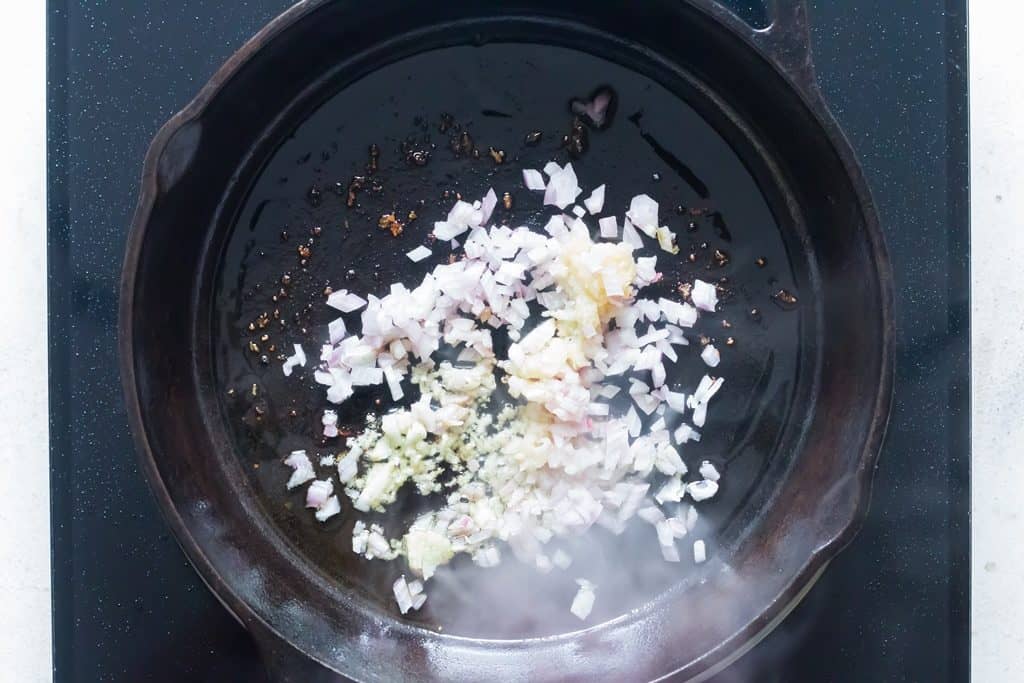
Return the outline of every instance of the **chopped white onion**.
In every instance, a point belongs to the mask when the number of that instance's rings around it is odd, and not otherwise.
[[[635,249],[643,249],[643,241],[630,220],[627,217],[623,222],[622,241]]]
[[[585,620],[591,612],[595,601],[595,586],[589,582],[583,579],[578,579],[579,588],[573,600],[570,610],[571,613],[581,620]]]
[[[674,348],[688,343],[683,331],[697,323],[698,308],[672,299],[637,299],[639,291],[661,280],[656,257],[635,255],[644,245],[637,227],[674,250],[674,234],[658,224],[658,204],[645,194],[632,198],[619,243],[616,217],[590,218],[604,209],[604,184],[577,206],[581,192],[573,165],[546,165],[549,182],[534,169],[523,170],[523,181],[530,190],[544,190],[547,222],[543,231],[488,224],[499,197],[492,188],[479,202],[457,201],[433,229],[437,239],[462,242],[462,258],[435,266],[417,285],[397,283],[364,299],[343,290],[329,296],[329,304],[345,313],[361,309],[359,334],[350,334],[342,317],[331,323],[312,378],[326,388],[328,401],[341,403],[366,386],[386,384],[393,402],[404,401],[403,381],[409,381],[420,399],[369,415],[364,431],[345,440],[346,451],[323,461],[323,467],[335,467],[344,492],[335,495],[331,478],[312,483],[306,491],[307,502],[323,520],[341,513],[339,495],[348,495],[355,510],[385,512],[407,484],[425,495],[445,491],[446,504],[419,516],[400,537],[389,539],[381,527],[355,523],[352,550],[369,559],[405,556],[410,568],[425,580],[456,554],[467,554],[481,567],[500,563],[498,543],[505,542],[518,558],[545,572],[571,565],[569,553],[543,545],[596,524],[620,535],[635,515],[654,526],[664,560],[679,562],[676,544],[697,523],[694,507],[680,504],[686,495],[696,502],[716,495],[720,473],[704,461],[699,482],[683,483],[688,470],[675,445],[700,440],[700,434],[677,417],[692,409],[691,423],[702,427],[710,400],[723,380],[705,377],[690,396],[666,387],[666,363],[682,360]],[[404,582],[393,587],[402,612],[418,608],[426,598],[421,581]],[[493,413],[486,409],[495,394],[495,370],[503,372],[509,395],[518,402]],[[585,620],[594,603],[594,587],[582,580],[571,611]],[[300,484],[316,478],[305,453],[287,460]],[[438,479],[439,463],[453,464],[457,482],[446,492]],[[324,436],[339,436],[337,410],[323,412]],[[492,330],[507,334],[512,342],[499,358]],[[432,251],[424,246],[407,253],[415,263],[427,258]],[[611,402],[628,383],[630,397]],[[604,241],[591,237],[594,220]]]
[[[315,513],[315,518],[321,522],[325,522],[332,517],[340,513],[341,509],[340,500],[336,495],[332,495],[327,500]]]
[[[645,194],[634,196],[631,202],[630,207],[626,215],[635,227],[643,231],[652,237],[659,224],[658,217],[658,213],[659,207],[658,203],[649,196]]]
[[[347,333],[347,329],[343,318],[339,317],[331,321],[328,326],[329,337],[331,345],[336,345],[343,340]]]
[[[286,358],[282,366],[283,374],[286,376],[290,376],[296,366],[300,366],[305,367],[307,360],[306,354],[300,344],[293,344],[294,354]]]
[[[683,422],[674,432],[674,436],[676,443],[681,445],[691,441],[699,442],[701,439],[701,435],[689,425]]]
[[[708,366],[713,368],[719,365],[721,358],[720,353],[713,344],[709,344],[702,349],[701,358]]]
[[[327,305],[344,313],[352,312],[360,309],[367,305],[367,301],[358,295],[350,293],[346,290],[338,290],[331,293],[327,299]]]
[[[700,564],[706,561],[707,556],[706,551],[706,546],[704,540],[696,540],[693,545],[693,555],[695,563]]]
[[[603,183],[595,189],[588,198],[584,200],[584,204],[591,215],[595,215],[601,212],[604,208],[606,187]]]
[[[616,217],[612,216],[605,217],[601,217],[598,221],[600,237],[607,239],[615,239],[618,235],[618,226]]]
[[[546,189],[544,199],[544,205],[553,205],[563,210],[575,201],[582,191],[579,187],[577,177],[571,163],[567,163],[564,168],[552,174]]]
[[[534,169],[525,169],[522,171],[523,181],[528,190],[535,191],[542,191],[546,189],[546,184],[540,172]]]
[[[395,370],[391,367],[387,367],[383,369],[383,374],[393,401],[400,401],[404,396],[404,392],[401,386],[401,378]]]
[[[288,481],[286,487],[290,490],[315,478],[315,474],[312,463],[304,450],[297,450],[291,452],[284,462],[285,464],[293,469],[292,475]]]
[[[693,303],[698,309],[710,312],[715,312],[718,301],[716,285],[697,279],[694,283],[691,293],[691,299]]]
[[[693,531],[696,527],[699,518],[699,514],[694,506],[690,505],[687,510],[685,519],[685,523],[687,531]]]
[[[351,379],[353,386],[365,386],[381,384],[384,378],[383,370],[379,368],[367,367],[357,367],[352,369],[351,374]]]
[[[687,535],[688,531],[685,520],[681,516],[677,516],[671,517],[666,520],[673,537],[677,539],[683,538]]]
[[[680,556],[674,542],[667,545],[660,545],[663,558],[666,561],[675,563],[680,561]]]
[[[439,241],[454,241],[456,237],[468,231],[469,226],[464,224],[462,225],[451,223],[447,221],[439,221],[434,224],[433,234]]]
[[[557,549],[551,556],[551,560],[554,565],[560,569],[565,570],[569,568],[572,563],[572,559],[566,552],[561,549]]]
[[[719,486],[717,482],[707,479],[690,482],[686,487],[686,491],[694,501],[699,502],[712,498],[718,492]]]
[[[413,597],[410,591],[404,575],[401,575],[393,584],[393,593],[401,614],[405,614],[412,608],[413,602]]]
[[[323,435],[328,438],[333,438],[338,436],[339,432],[337,427],[338,415],[336,411],[328,409],[325,409],[322,417]]]
[[[637,511],[637,516],[646,522],[652,525],[655,525],[664,520],[665,517],[661,510],[653,506],[648,506]]]
[[[662,487],[655,496],[655,500],[660,504],[664,504],[668,502],[680,502],[686,493],[686,488],[680,478],[675,477],[668,480]]]
[[[494,209],[497,205],[498,199],[496,194],[492,188],[489,188],[483,199],[481,201],[481,205],[480,209],[481,213],[481,219],[478,223],[480,226],[486,224],[490,219]]]
[[[634,407],[630,406],[626,416],[626,423],[628,427],[629,436],[635,438],[639,436],[642,426],[640,418]]]
[[[421,245],[407,253],[407,257],[414,262],[419,262],[424,260],[432,255],[432,251],[428,248],[422,245]]]
[[[681,392],[665,391],[663,397],[665,402],[671,410],[681,415],[685,413],[686,407],[686,394]]]
[[[350,482],[357,475],[358,467],[359,453],[351,452],[337,461],[337,465],[339,480],[344,484]]]
[[[719,471],[711,462],[704,460],[701,464],[699,470],[700,475],[706,480],[716,482],[722,477]]]
[[[680,557],[674,541],[674,535],[671,526],[665,518],[655,524],[655,528],[661,550],[664,559],[669,562],[680,562]]]
[[[476,564],[482,567],[488,568],[496,566],[500,563],[500,555],[497,547],[492,545],[481,548],[474,554],[473,559]]]

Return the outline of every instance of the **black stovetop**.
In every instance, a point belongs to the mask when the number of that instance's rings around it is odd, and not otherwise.
[[[49,0],[49,230],[52,499],[55,681],[261,681],[265,678],[249,637],[205,588],[166,529],[138,468],[123,408],[116,359],[117,288],[124,244],[146,146],[160,125],[187,102],[227,56],[289,2],[285,0],[184,0],[137,3]],[[803,602],[769,638],[713,681],[928,681],[968,681],[969,539],[967,111],[966,0],[892,3],[886,0],[811,0],[815,61],[822,90],[862,161],[879,208],[896,276],[899,351],[895,410],[876,477],[870,516],[856,540],[831,566]]]

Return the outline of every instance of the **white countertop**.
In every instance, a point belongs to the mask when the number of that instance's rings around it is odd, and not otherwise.
[[[0,232],[5,247],[0,250],[0,286],[7,296],[5,328],[17,331],[0,342],[0,520],[0,673],[0,679],[30,682],[50,680],[51,663],[50,600],[46,305],[45,120],[45,2],[7,4],[0,27],[0,65],[10,104],[0,108],[0,132],[3,136],[0,158]]]
[[[972,518],[972,678],[980,683],[1016,680],[1024,666],[1024,636],[1018,621],[1024,610],[1024,495],[1024,298],[1024,81],[1024,43],[1017,34],[1024,7],[995,0],[971,0],[970,52],[971,102],[973,421]],[[5,327],[18,333],[5,338],[0,360],[0,553],[0,669],[8,681],[50,681],[50,610],[45,279],[45,3],[10,3],[0,27],[0,59],[9,93],[16,93],[19,106],[0,110],[0,130],[6,139],[0,159],[0,223],[5,248],[0,251],[0,284],[7,297]]]
[[[1024,282],[1024,132],[1020,129],[1024,118],[1024,43],[1018,35],[1024,10],[1020,4],[988,0],[970,0],[972,252],[972,676],[979,683],[1021,680],[1024,669],[1024,635],[1019,622],[1024,610],[1024,446]]]

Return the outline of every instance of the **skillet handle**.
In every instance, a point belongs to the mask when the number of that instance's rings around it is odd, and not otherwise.
[[[753,30],[752,38],[756,45],[793,79],[796,85],[809,97],[819,97],[819,92],[813,65],[808,16],[807,0],[768,0],[770,24],[766,28]]]

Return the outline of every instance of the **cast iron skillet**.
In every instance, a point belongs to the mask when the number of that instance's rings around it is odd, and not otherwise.
[[[194,101],[159,132],[148,154],[123,272],[120,319],[122,371],[129,415],[147,477],[175,535],[211,590],[256,637],[275,679],[328,681],[341,674],[360,680],[648,680],[669,676],[700,681],[733,661],[783,618],[858,527],[868,504],[870,478],[888,416],[892,376],[891,279],[876,215],[860,170],[814,84],[803,1],[778,0],[769,29],[754,30],[710,0],[649,0],[645,3],[552,1],[408,3],[307,0],[272,22],[224,65]],[[315,348],[328,318],[320,292],[327,283],[367,292],[399,279],[413,284],[425,271],[404,258],[451,199],[439,198],[445,188],[478,197],[487,187],[512,188],[519,168],[566,156],[557,136],[569,127],[568,99],[607,84],[618,93],[618,113],[608,130],[590,132],[590,150],[575,162],[585,183],[609,182],[609,207],[623,205],[641,188],[658,198],[680,235],[684,251],[676,260],[660,254],[666,295],[678,281],[724,277],[722,311],[702,333],[738,339],[720,367],[728,386],[690,460],[710,457],[728,470],[720,498],[707,507],[701,532],[711,541],[712,557],[704,566],[662,564],[643,530],[603,537],[565,577],[536,578],[495,595],[480,570],[464,566],[441,573],[421,614],[399,617],[388,592],[397,568],[356,559],[345,548],[354,513],[318,526],[301,508],[301,493],[285,494],[281,454],[297,447],[330,453],[332,444],[313,440],[324,401],[305,372],[286,381],[268,346]],[[381,145],[380,193],[364,192],[351,209],[330,188],[362,170],[369,142]],[[566,611],[573,575],[600,576],[598,608],[583,628]],[[481,160],[455,158],[436,124],[445,111],[485,149]],[[421,198],[421,218],[395,240],[375,228],[376,215]],[[403,163],[401,145],[434,150],[425,168]],[[704,370],[685,362],[669,379],[690,387]],[[531,217],[530,197],[518,195],[508,222]],[[274,307],[285,322],[249,330],[249,323]],[[771,297],[783,288],[799,300],[782,310]],[[523,133],[536,128],[546,135],[536,148],[523,144]],[[510,164],[492,164],[487,146],[506,150]],[[288,273],[287,297],[273,300],[282,274]],[[342,415],[354,423],[372,395]],[[708,260],[716,247],[730,255],[728,265]]]

